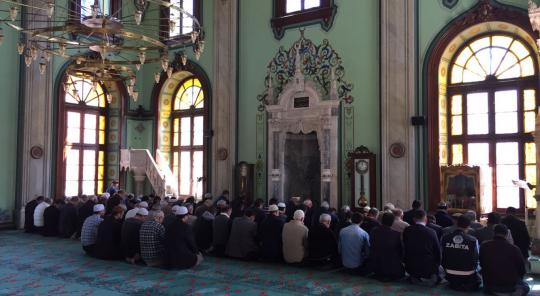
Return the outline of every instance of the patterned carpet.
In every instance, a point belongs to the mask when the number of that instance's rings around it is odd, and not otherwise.
[[[383,295],[461,295],[441,286],[433,289],[417,287],[404,283],[382,283],[366,278],[346,274],[341,271],[324,272],[275,264],[256,263],[206,257],[202,265],[192,270],[182,271],[172,271],[131,265],[121,262],[109,262],[91,258],[84,255],[79,243],[75,241],[26,234],[19,231],[0,231],[0,295],[7,295],[202,295]],[[540,280],[536,277],[537,286],[532,286],[531,295],[540,295]]]

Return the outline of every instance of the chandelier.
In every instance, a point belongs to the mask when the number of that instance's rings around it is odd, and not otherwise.
[[[160,69],[153,75],[158,82],[162,72],[170,76],[172,72],[168,54],[171,49],[181,49],[181,61],[185,66],[187,59],[184,49],[192,47],[195,58],[199,59],[204,50],[204,32],[198,20],[191,14],[179,6],[160,0],[135,0],[132,7],[123,7],[122,11],[132,11],[126,15],[118,11],[112,11],[111,6],[103,0],[89,0],[94,3],[89,5],[88,0],[68,0],[65,6],[58,5],[55,0],[40,0],[32,1],[33,6],[22,0],[0,0],[10,6],[7,17],[0,16],[0,44],[4,40],[3,26],[20,32],[20,41],[16,44],[18,53],[23,56],[27,68],[34,62],[39,63],[39,70],[42,75],[53,55],[72,61],[66,70],[69,75],[81,77],[95,82],[114,81],[127,81],[128,92],[135,101],[138,95],[133,91],[137,72],[146,64],[159,63]],[[189,19],[192,26],[189,33],[176,41],[173,46],[159,38],[162,27],[160,23],[162,19],[156,24],[155,20],[144,21],[145,14],[161,10],[168,9],[183,19]],[[166,17],[171,33],[177,26],[175,20]]]

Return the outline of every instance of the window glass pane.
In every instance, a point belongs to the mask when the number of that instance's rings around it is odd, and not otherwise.
[[[94,166],[85,166],[87,165],[83,166],[83,180],[95,180],[96,167]]]
[[[525,167],[525,180],[533,185],[536,185],[536,166],[534,165],[528,165],[526,166]],[[528,208],[536,208],[536,200],[534,197],[535,191],[533,190],[525,190],[526,202]]]
[[[463,162],[463,146],[460,144],[453,144],[452,147],[452,163],[453,165],[462,164]]]
[[[96,132],[97,116],[92,114],[85,114],[84,119],[84,125],[85,129],[84,130],[84,143],[87,144],[95,144],[96,142]]]
[[[191,144],[191,118],[189,117],[185,117],[181,118],[181,125],[180,123],[181,131],[181,136],[180,145],[183,146],[190,146]]]
[[[525,163],[528,164],[532,164],[536,163],[536,152],[535,143],[533,142],[531,143],[525,143]]]
[[[535,130],[535,113],[534,111],[524,112],[524,132],[528,133],[530,132],[534,132]]]
[[[305,0],[304,5],[304,9],[308,9],[321,6],[320,5],[320,0]]]
[[[495,121],[496,133],[499,134],[517,133],[518,131],[517,116],[517,112],[510,112],[506,113],[497,113],[495,117]]]
[[[98,165],[104,165],[105,162],[104,157],[104,151],[99,151],[98,154]]]
[[[467,69],[466,68],[463,72],[463,82],[469,82],[482,81],[486,78],[484,77],[479,75]]]
[[[517,64],[512,67],[506,70],[497,77],[499,79],[504,79],[520,77],[521,73],[521,68],[520,64]]]
[[[71,143],[79,143],[80,139],[80,113],[74,112],[67,112],[67,131],[66,140],[68,144]]]
[[[180,194],[185,195],[189,195],[192,193],[190,192],[191,186],[191,156],[189,151],[184,151],[180,153],[180,176],[179,174],[180,182],[180,186],[179,190]]]
[[[491,74],[490,70],[491,60],[491,50],[490,48],[486,48],[476,52],[475,56],[478,60],[480,64],[483,68],[488,74]]]
[[[474,52],[476,52],[484,48],[486,48],[490,46],[490,37],[488,36],[489,37],[484,37],[475,41],[470,44],[470,46]]]
[[[477,59],[473,57],[473,58],[470,59],[466,66],[467,70],[468,70],[476,74],[480,77],[484,77],[488,74],[485,72],[490,70],[488,69],[484,69],[479,63]]]
[[[521,71],[522,69],[521,76],[524,77],[534,75],[535,71],[534,69],[532,57],[530,57],[530,56],[521,62]]]
[[[72,181],[66,180],[65,184],[65,188],[64,193],[66,196],[77,196],[78,194],[78,188],[79,182],[77,181]]]
[[[82,184],[82,194],[86,194],[90,195],[95,194],[95,181],[83,181]]]
[[[78,165],[79,163],[79,150],[77,149],[72,149],[66,148],[66,164],[71,165]]]
[[[524,110],[535,110],[536,108],[535,90],[533,89],[527,89],[529,90],[524,90]]]
[[[204,129],[204,117],[202,116],[196,116],[198,117],[194,117],[194,130],[193,145],[197,146],[198,145],[203,145]]]
[[[507,91],[499,91],[495,92],[495,112],[502,112],[517,111],[517,91],[515,90],[511,90]]]
[[[507,51],[506,49],[496,48],[491,48],[491,60],[489,74],[494,74],[501,62]]]
[[[506,36],[493,36],[492,39],[492,46],[495,46],[503,48],[508,48],[513,40],[513,38]]]
[[[184,14],[182,14],[182,34],[192,33],[193,29],[193,19],[188,16]],[[183,3],[183,9],[188,13],[192,15],[193,15],[193,0],[184,0]]]
[[[518,180],[519,178],[519,165],[515,164],[517,165],[497,165],[497,186],[504,186],[511,187],[516,186],[511,182],[514,180]]]
[[[451,83],[455,84],[456,83],[462,83],[463,81],[463,68],[455,65],[452,68]]]
[[[470,114],[483,114],[488,113],[488,94],[486,93],[471,93],[467,95],[467,113]]]
[[[193,176],[194,192],[197,196],[201,196],[203,194],[202,190],[202,186],[203,182],[202,181],[198,182],[199,178],[203,177],[203,152],[201,151],[195,151],[193,154]]]
[[[104,186],[104,181],[100,180],[96,183],[98,184],[97,187],[96,193],[103,193],[105,191]]]
[[[286,13],[289,13],[299,11],[301,10],[301,1],[303,0],[286,0]]]
[[[451,134],[454,135],[462,135],[463,131],[462,130],[462,116],[452,116],[451,121],[452,119],[451,126]]]
[[[174,21],[176,23],[175,24],[174,28],[169,28],[169,36],[172,37],[178,36],[181,34],[180,27],[181,14],[179,10],[172,8],[174,9],[169,9],[169,19]],[[170,0],[171,4],[177,7],[182,7],[182,0]]]
[[[468,144],[468,164],[471,165],[488,165],[489,163],[489,144],[487,143],[475,143],[471,144]]]
[[[495,110],[496,114],[495,121],[495,125],[496,133],[500,134],[507,133],[515,133],[518,131],[517,116],[517,112],[515,112],[517,109],[517,91],[513,90],[507,91],[501,91],[495,92]]]
[[[481,114],[477,115],[471,115],[467,116],[467,124],[468,134],[470,135],[487,134],[489,130],[488,115],[486,114]]]
[[[515,187],[497,187],[497,207],[500,208],[504,208],[511,207],[519,208],[519,188]]]
[[[83,164],[86,166],[90,165],[94,166],[96,163],[96,151],[92,150],[84,150],[83,153]]]
[[[454,95],[453,97],[452,95],[451,106],[451,114],[454,115],[461,115],[462,113],[462,96],[460,95]]]
[[[517,40],[515,40],[512,44],[510,48],[510,52],[511,50],[520,60],[526,57],[529,53],[528,49],[519,41]]]
[[[518,164],[519,160],[518,143],[516,142],[507,142],[503,143],[497,143],[496,146],[496,161],[497,165],[506,164]]]
[[[98,180],[103,180],[104,178],[104,166],[98,166]]]
[[[508,52],[499,66],[495,75],[498,76],[518,63],[518,59],[517,58],[513,53],[509,52]]]
[[[465,47],[456,59],[455,64],[461,66],[465,66],[473,54],[472,50],[468,47]]]
[[[174,152],[173,155],[173,174],[176,176],[178,176],[178,152]]]

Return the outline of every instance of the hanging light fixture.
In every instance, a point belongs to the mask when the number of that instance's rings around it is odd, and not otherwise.
[[[18,10],[19,10],[17,6],[12,6],[10,9],[10,18],[12,22],[15,22],[18,14]]]
[[[24,53],[25,45],[23,42],[18,42],[17,46],[17,50],[20,56],[21,55]]]
[[[163,71],[167,71],[169,63],[168,59],[167,54],[163,54],[161,60],[161,66],[163,70]]]
[[[171,19],[170,21],[169,19],[169,29],[172,34],[176,29],[176,23],[175,21]],[[171,17],[173,17],[172,15]]]
[[[63,43],[62,42],[59,46],[59,52],[61,56],[64,56],[66,51],[66,45]]]
[[[172,67],[168,67],[167,71],[166,71],[168,79],[169,77],[170,79],[173,73],[173,69]]]
[[[140,25],[142,20],[142,12],[140,11],[136,11],[134,15],[134,18],[137,25]]]
[[[46,63],[44,58],[42,56],[42,59],[39,64],[39,71],[42,76],[45,72],[46,68]]]
[[[158,84],[160,82],[161,78],[161,74],[159,72],[155,72],[154,75],[154,79],[156,84]]]
[[[181,54],[181,62],[183,66],[186,66],[187,62],[187,56],[183,51]]]
[[[139,71],[141,67],[141,64],[135,64],[136,70]]]
[[[4,36],[2,28],[0,28],[0,46],[2,45],[4,38]]]
[[[136,101],[137,103],[139,93],[137,92],[139,91],[133,91],[131,95],[135,103]]]
[[[196,43],[194,42],[196,41],[198,36],[198,32],[194,31],[192,31],[191,34],[191,39],[192,43]]]
[[[51,2],[50,1],[47,5],[47,15],[50,20],[53,17],[54,13],[55,4]]]
[[[108,93],[106,95],[107,103],[110,104],[112,103],[113,99],[113,98],[112,94]]]
[[[143,50],[141,50],[138,55],[139,59],[141,65],[145,63],[146,59],[146,52]]]
[[[27,48],[24,56],[25,65],[28,67],[30,67],[31,64],[33,59],[31,55],[30,49]]]

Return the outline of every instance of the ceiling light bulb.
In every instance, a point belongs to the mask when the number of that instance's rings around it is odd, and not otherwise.
[[[136,77],[131,77],[129,80],[129,84],[130,86],[134,86],[136,81]]]
[[[20,56],[21,55],[24,53],[25,45],[23,42],[18,42],[17,46],[17,50]]]
[[[49,19],[53,17],[54,13],[55,4],[51,2],[47,4],[47,15]]]
[[[76,58],[76,64],[79,65],[82,63],[82,58]]]
[[[137,103],[139,93],[137,92],[139,91],[133,91],[132,93],[132,97],[135,103],[136,101]]]
[[[198,62],[199,60],[201,55],[200,51],[196,50],[198,51],[195,51],[195,57]]]
[[[51,62],[50,61],[52,57],[52,55],[48,50],[44,52],[44,56],[47,62]]]
[[[25,58],[24,56],[25,63],[27,67],[30,67],[31,64],[33,59],[32,58],[32,57],[29,50],[27,48],[27,52],[25,54]]]
[[[173,69],[172,67],[168,67],[167,72],[166,70],[168,78],[172,78],[171,77],[173,73]]]
[[[167,71],[169,63],[168,59],[165,55],[162,57],[161,64],[163,71]]]
[[[136,11],[134,15],[134,18],[137,25],[140,25],[142,20],[142,12],[140,11]]]
[[[127,88],[128,94],[131,95],[132,95],[133,91],[133,86],[132,85],[128,85]]]
[[[139,71],[141,67],[141,64],[135,64],[136,70]]]
[[[204,52],[205,45],[205,41],[204,40],[200,40],[198,43],[199,50],[201,54]]]
[[[192,31],[191,34],[191,40],[194,44],[195,42],[196,41],[198,36],[198,32],[196,31]]]
[[[141,51],[139,54],[139,60],[141,65],[145,63],[146,59],[146,53],[145,51]]]
[[[173,20],[169,20],[169,29],[172,34],[175,31],[176,27],[176,22]]]
[[[16,20],[18,13],[18,8],[16,6],[12,6],[10,9],[10,17],[13,22]]]
[[[155,72],[157,73],[154,73],[154,78],[157,85],[160,81],[161,79],[161,74],[159,72]]]
[[[106,97],[108,104],[111,104],[113,100],[113,96],[109,93],[108,94],[107,92]]]
[[[46,64],[44,60],[42,60],[39,64],[39,71],[42,76],[45,72],[46,68]]]
[[[62,43],[59,46],[59,52],[61,56],[64,56],[65,54],[66,49],[66,45]]]
[[[183,66],[186,66],[187,62],[187,55],[183,52],[182,51],[181,57],[181,61]]]
[[[30,49],[30,54],[33,60],[36,60],[38,51],[37,47],[34,45],[32,45]]]

